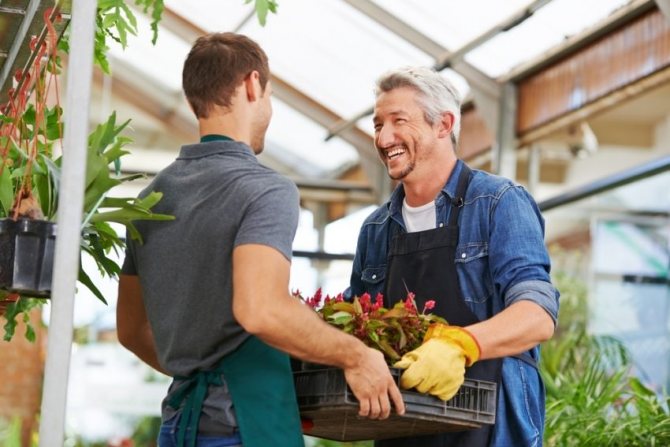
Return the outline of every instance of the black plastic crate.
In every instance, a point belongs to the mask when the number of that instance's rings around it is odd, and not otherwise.
[[[408,436],[424,435],[477,428],[487,424],[495,424],[496,402],[496,384],[492,382],[467,379],[453,398],[445,402],[433,396],[412,391],[401,390],[406,409],[405,415],[400,416],[392,412],[390,418],[381,421],[358,417],[359,403],[347,385],[342,370],[335,368],[316,368],[312,367],[293,372],[301,418],[311,420],[312,426],[304,432],[308,435],[338,441],[376,440]],[[402,370],[391,368],[392,375],[398,384]]]

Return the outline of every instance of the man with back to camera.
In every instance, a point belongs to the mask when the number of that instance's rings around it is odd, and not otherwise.
[[[340,367],[360,404],[359,414],[373,419],[388,418],[392,403],[398,413],[404,413],[403,401],[381,353],[323,322],[316,313],[289,295],[288,286],[292,243],[297,225],[300,199],[294,183],[258,163],[256,157],[262,150],[272,110],[267,56],[256,43],[243,35],[216,32],[197,39],[183,67],[183,90],[199,122],[200,143],[182,146],[178,159],[159,173],[142,195],[155,190],[164,194],[154,211],[176,216],[173,222],[136,222],[143,239],[142,245],[127,238],[128,248],[119,284],[117,323],[120,342],[151,366],[175,378],[163,405],[159,446],[303,446],[303,440],[288,356],[280,350],[302,359]]]
[[[401,386],[432,394],[446,401],[453,396],[466,378],[498,382],[496,425],[454,433],[379,441],[377,447],[498,446],[541,446],[544,424],[544,387],[537,368],[539,343],[552,337],[557,319],[559,294],[549,280],[550,261],[544,243],[544,221],[534,201],[525,189],[509,180],[467,167],[455,154],[460,127],[460,101],[454,86],[432,69],[406,67],[384,74],[377,82],[374,116],[375,147],[391,178],[400,182],[388,201],[366,219],[360,230],[348,296],[383,292],[387,306],[413,292],[420,310],[428,299],[436,300],[435,312],[446,319],[450,325],[436,324],[429,329],[421,346],[403,357],[395,366],[405,369],[401,377]]]

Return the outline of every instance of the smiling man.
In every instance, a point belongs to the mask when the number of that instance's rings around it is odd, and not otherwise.
[[[178,157],[157,175],[141,196],[160,190],[164,195],[154,211],[176,216],[172,222],[137,222],[143,244],[128,237],[127,253],[119,283],[117,326],[119,341],[146,363],[174,378],[162,407],[162,423],[158,444],[162,447],[200,446],[295,447],[304,445],[288,353],[301,359],[342,368],[350,388],[359,401],[359,416],[375,419],[387,419],[393,407],[398,414],[405,412],[402,397],[381,354],[356,338],[328,325],[316,313],[288,294],[293,240],[298,222],[299,192],[291,181],[259,163],[256,157],[263,150],[266,132],[272,116],[270,70],[267,56],[257,43],[242,34],[214,33],[199,37],[184,62],[182,81],[184,93],[198,121],[201,140],[181,147]]]
[[[378,80],[374,115],[375,147],[391,178],[400,182],[390,199],[367,218],[360,232],[348,296],[384,292],[387,307],[410,292],[415,292],[418,309],[431,299],[436,301],[435,311],[450,323],[431,327],[421,346],[403,357],[395,366],[405,369],[401,381],[402,386],[435,395],[444,400],[451,399],[466,378],[498,382],[497,424],[473,430],[430,436],[381,441],[375,444],[380,447],[495,446],[541,446],[544,420],[544,389],[537,367],[539,343],[552,337],[558,312],[558,293],[549,279],[550,262],[544,243],[544,223],[536,204],[524,188],[509,180],[470,168],[456,157],[456,148],[460,127],[460,100],[453,86],[433,69],[409,67],[389,72]]]

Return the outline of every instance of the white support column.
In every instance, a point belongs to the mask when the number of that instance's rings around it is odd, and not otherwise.
[[[541,155],[541,150],[539,145],[533,144],[528,150],[528,169],[527,175],[528,179],[527,184],[527,188],[530,194],[534,197],[537,193],[537,189],[540,181]]]
[[[513,180],[516,178],[516,163],[517,159],[516,148],[516,134],[517,93],[516,86],[509,82],[503,85],[500,103],[500,107],[498,131],[496,135],[496,144],[493,149],[492,158],[492,171],[495,173]]]
[[[317,240],[317,249],[320,253],[325,251],[325,228],[328,223],[327,212],[328,214],[328,206],[324,203],[317,203],[312,207],[313,213],[313,225],[317,232],[318,239]],[[325,280],[325,273],[329,266],[329,261],[322,259],[312,259],[311,263],[317,273],[317,287],[323,287]]]
[[[66,403],[73,331],[73,316],[75,285],[78,278],[81,225],[87,153],[88,119],[92,77],[94,32],[97,2],[89,0],[74,0],[72,10],[69,63],[65,107],[65,128],[62,171],[58,207],[56,244],[53,277],[51,315],[50,319],[43,395],[42,400],[39,436],[39,447],[63,447],[64,438]]]

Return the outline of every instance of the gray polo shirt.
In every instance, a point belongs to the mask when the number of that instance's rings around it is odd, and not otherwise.
[[[299,195],[294,183],[272,170],[259,164],[252,150],[246,144],[230,141],[211,141],[182,147],[179,157],[159,174],[141,196],[153,191],[163,192],[163,197],[152,211],[175,216],[175,220],[164,222],[135,221],[143,239],[142,245],[129,239],[123,273],[139,275],[146,312],[153,331],[159,360],[162,366],[173,375],[187,376],[197,370],[214,368],[224,356],[237,348],[249,335],[234,319],[232,309],[232,252],[236,246],[244,244],[261,244],[275,248],[290,260],[299,212]],[[213,397],[220,401],[222,389],[212,390],[213,394],[205,403],[204,414]],[[213,419],[229,419],[213,413]]]

